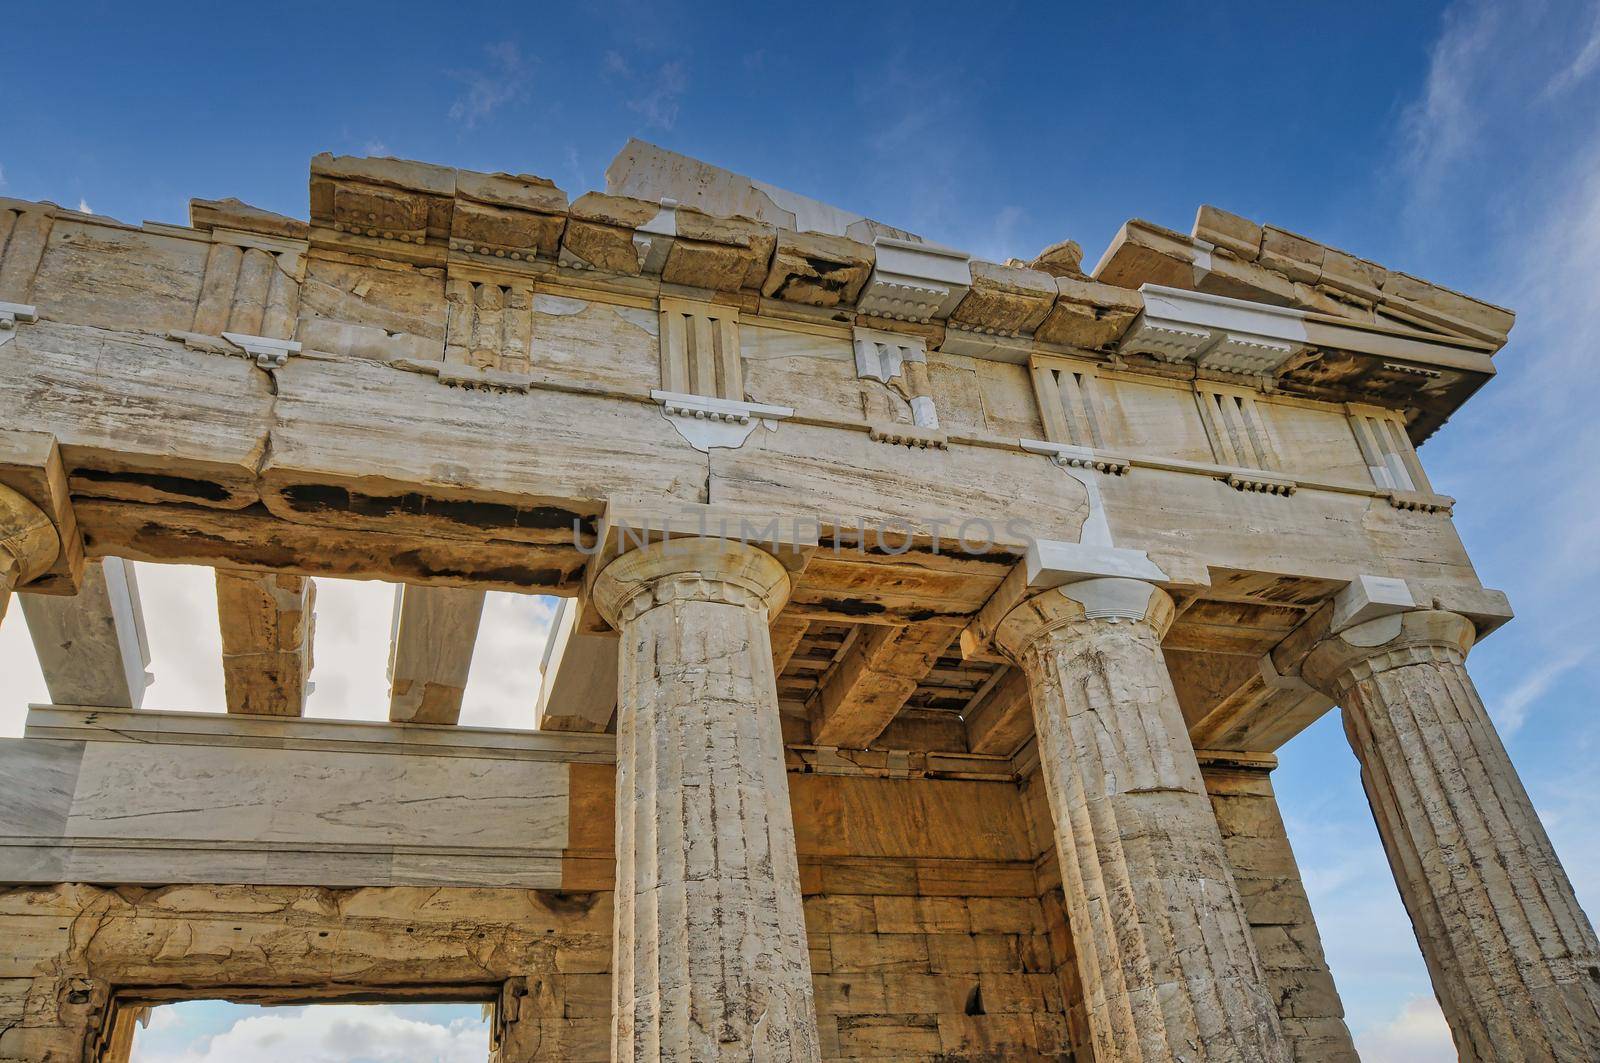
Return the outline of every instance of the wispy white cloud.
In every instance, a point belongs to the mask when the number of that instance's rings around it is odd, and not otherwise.
[[[1401,1011],[1388,1022],[1357,1034],[1357,1047],[1364,1063],[1455,1063],[1458,1057],[1442,1012],[1435,998],[1418,996],[1407,1001]]]
[[[4,190],[8,184],[5,171],[4,166],[0,164],[0,190]]]
[[[688,85],[688,74],[683,62],[675,60],[652,66],[641,66],[640,62],[616,50],[607,50],[602,57],[601,74],[604,80],[621,88],[629,94],[625,102],[628,109],[641,116],[650,128],[670,130],[675,126]]]
[[[1491,713],[1502,735],[1509,737],[1521,729],[1534,705],[1545,696],[1557,681],[1587,660],[1593,653],[1592,647],[1580,643],[1566,652],[1541,662],[1527,671],[1521,681],[1491,706]]]
[[[987,238],[989,257],[1002,257],[993,243],[997,225],[969,224],[967,220],[985,217],[972,201],[963,200],[958,170],[969,146],[968,102],[952,79],[927,79],[925,68],[909,50],[899,49],[862,68],[855,85],[856,106],[863,117],[862,131],[872,164],[867,173],[873,185],[861,190],[865,196],[895,203],[893,216],[878,218],[885,223],[909,230],[936,241],[968,248]],[[1006,220],[991,214],[995,223]]]
[[[658,67],[653,77],[645,82],[645,91],[627,102],[629,109],[640,115],[651,128],[670,130],[675,126],[680,111],[681,101],[688,84],[687,74],[682,62],[672,61]]]
[[[80,213],[89,214],[93,214],[95,213],[87,202],[85,198],[80,197],[77,209]]]
[[[596,187],[589,179],[579,150],[574,146],[569,144],[565,148],[563,154],[565,163],[571,182],[571,187],[575,196],[583,191]]]
[[[1407,152],[1406,163],[1417,191],[1430,192],[1445,171],[1467,153],[1479,135],[1483,114],[1478,97],[1481,84],[1480,74],[1501,36],[1501,24],[1506,16],[1503,8],[1490,4],[1469,3],[1456,5],[1446,15],[1445,28],[1433,46],[1424,91],[1403,112],[1402,127]]]
[[[516,41],[505,40],[484,47],[488,63],[474,70],[453,72],[452,76],[464,83],[464,90],[449,108],[449,117],[469,129],[506,104],[522,99],[527,93],[532,78],[532,65],[524,58]]]
[[[1579,47],[1571,62],[1553,76],[1547,84],[1542,96],[1547,99],[1555,97],[1570,90],[1588,78],[1596,69],[1600,69],[1600,2],[1594,6],[1594,15],[1589,34]]]

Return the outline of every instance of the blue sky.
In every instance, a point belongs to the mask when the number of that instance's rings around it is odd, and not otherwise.
[[[1600,562],[1595,548],[1600,434],[1593,415],[1600,333],[1600,8],[1593,2],[1461,3],[1139,5],[814,5],[767,17],[748,7],[635,3],[498,8],[492,17],[449,13],[444,5],[281,4],[234,14],[208,5],[74,6],[69,31],[59,5],[8,4],[0,93],[8,128],[0,149],[0,195],[53,200],[130,220],[183,221],[189,196],[228,196],[304,217],[307,159],[317,151],[397,155],[480,169],[544,174],[574,194],[602,185],[605,162],[633,134],[1001,261],[1074,237],[1093,261],[1122,221],[1134,215],[1186,230],[1199,203],[1207,201],[1516,308],[1521,316],[1496,380],[1422,450],[1436,487],[1461,499],[1455,520],[1487,584],[1509,592],[1520,618],[1476,651],[1470,665],[1589,910],[1600,910],[1600,828],[1595,827]],[[1329,716],[1284,750],[1277,784],[1351,1019],[1369,1059],[1452,1059],[1336,718]],[[327,585],[320,604],[317,712],[381,715],[385,588]],[[156,646],[154,707],[215,707],[221,673],[182,671],[181,661],[216,660],[199,573],[142,573]],[[509,600],[479,663],[502,650],[523,669],[475,669],[468,714],[483,722],[526,722],[532,700],[525,640],[539,640],[546,607]],[[15,622],[0,631],[0,662],[15,662],[23,697],[0,704],[0,727],[16,732],[23,700],[44,695]]]

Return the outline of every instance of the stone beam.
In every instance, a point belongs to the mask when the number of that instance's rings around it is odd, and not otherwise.
[[[1000,670],[964,715],[968,752],[1006,756],[1015,752],[1033,733],[1032,709],[1026,676],[1020,669],[1005,667]]]
[[[313,884],[326,887],[426,885],[572,888],[567,862],[601,860],[609,877],[613,739],[603,736],[455,728],[426,729],[380,722],[228,714],[36,707],[28,713],[25,739],[0,741],[0,773],[14,793],[36,794],[36,800],[9,801],[0,814],[7,883],[102,882],[161,885],[216,882]],[[248,798],[219,798],[219,787]],[[15,944],[14,927],[5,926],[7,946]]]
[[[485,599],[484,590],[396,585],[389,664],[391,721],[405,723],[454,724],[458,722]]]
[[[787,610],[775,619],[772,625],[770,634],[773,653],[773,667],[775,675],[781,675],[801,643],[810,625],[810,619],[796,611]]]
[[[812,721],[812,742],[819,745],[864,748],[870,745],[890,723],[959,632],[944,624],[919,623],[906,625],[864,625],[858,629],[853,644],[824,676],[809,708]]]
[[[297,717],[303,715],[305,701],[310,691],[315,590],[314,582],[308,577],[220,570],[215,572],[228,712]]]
[[[150,655],[133,564],[117,557],[86,565],[77,596],[22,594],[18,596],[52,701],[57,704],[115,708],[138,708],[151,678],[147,671]]]
[[[540,730],[589,732],[604,732],[608,730],[616,706],[618,641],[614,636],[585,632],[579,628],[579,607],[576,599],[559,599],[541,665],[542,680],[537,700],[536,725]]]

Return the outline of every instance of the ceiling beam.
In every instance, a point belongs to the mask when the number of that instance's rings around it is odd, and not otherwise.
[[[57,704],[113,708],[138,708],[151,678],[147,670],[150,656],[133,564],[117,557],[86,564],[78,594],[71,596],[24,593],[18,596],[52,702]]]
[[[809,705],[813,744],[865,749],[884,731],[957,635],[959,629],[945,624],[918,623],[900,626],[862,625],[851,645],[826,673]]]
[[[389,719],[394,722],[451,725],[458,723],[486,596],[483,590],[441,587],[426,587],[398,584],[395,591],[388,673],[390,684]]]
[[[1019,668],[1005,667],[996,673],[995,679],[978,697],[973,705],[964,715],[968,752],[1009,756],[1031,737],[1034,731],[1029,687],[1025,675]]]
[[[227,712],[301,717],[311,685],[315,584],[309,577],[219,569],[215,572],[222,646]]]
[[[559,600],[541,664],[542,680],[537,698],[536,727],[541,730],[603,733],[609,729],[617,702],[619,638],[611,635],[593,634],[580,630],[578,601],[565,597]]]
[[[778,615],[772,622],[770,632],[774,676],[781,676],[810,627],[810,618],[793,611],[786,610]]]

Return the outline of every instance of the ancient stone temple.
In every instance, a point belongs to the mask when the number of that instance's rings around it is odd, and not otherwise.
[[[1292,233],[1203,206],[1189,234],[1130,220],[1096,263],[1065,241],[1024,262],[993,263],[761,182],[634,141],[611,164],[604,191],[570,197],[547,180],[394,160],[317,156],[305,221],[226,201],[193,201],[189,225],[131,225],[38,203],[0,200],[0,602],[25,615],[54,704],[31,707],[24,738],[0,742],[0,1060],[118,1063],[147,1008],[169,1001],[481,1001],[492,1010],[493,1060],[811,1060],[1340,1061],[1356,1057],[1275,798],[1274,750],[1325,712],[1340,711],[1390,862],[1463,1060],[1572,1061],[1600,1058],[1600,946],[1467,673],[1468,651],[1512,615],[1504,596],[1481,585],[1415,449],[1492,376],[1511,313]],[[131,561],[215,568],[228,712],[182,713],[142,707],[148,653]],[[319,577],[395,582],[387,724],[305,718]],[[562,598],[524,730],[457,725],[487,590]]]

